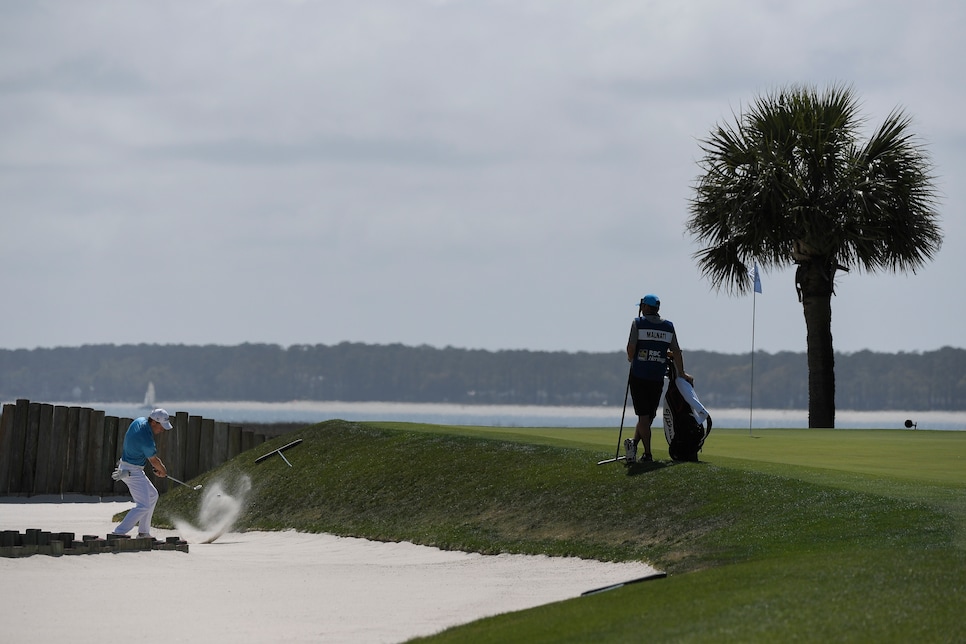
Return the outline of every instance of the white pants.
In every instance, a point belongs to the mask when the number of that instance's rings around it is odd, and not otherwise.
[[[149,535],[151,530],[151,523],[155,507],[159,498],[159,493],[145,473],[143,467],[127,463],[123,461],[119,462],[118,469],[129,474],[121,479],[127,486],[136,505],[114,530],[114,534],[126,534],[138,525],[138,535]]]

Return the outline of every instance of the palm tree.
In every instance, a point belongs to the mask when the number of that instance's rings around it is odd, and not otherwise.
[[[759,98],[733,125],[716,127],[708,139],[701,141],[703,156],[699,164],[703,172],[696,184],[686,229],[703,248],[694,254],[703,275],[718,289],[741,295],[753,288],[748,268],[755,262],[773,270],[796,264],[795,283],[806,324],[809,379],[809,427],[835,427],[835,383],[831,323],[831,301],[836,273],[856,268],[867,271],[915,271],[940,250],[942,239],[932,167],[923,147],[909,133],[910,120],[896,108],[866,142],[859,141],[863,121],[858,112],[858,102],[850,87],[836,86],[821,93],[807,86],[791,86]]]

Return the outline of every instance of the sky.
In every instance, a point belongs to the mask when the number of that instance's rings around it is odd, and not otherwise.
[[[400,344],[477,349],[588,352],[622,351],[641,296],[657,293],[684,349],[730,353],[806,351],[806,331],[791,268],[762,272],[762,294],[733,296],[702,277],[692,256],[701,248],[685,231],[704,138],[762,96],[789,85],[850,85],[871,128],[900,108],[932,161],[945,240],[939,255],[916,273],[839,273],[832,305],[833,347],[838,351],[917,352],[964,346],[966,239],[962,214],[966,168],[966,84],[960,82],[966,7],[960,0],[818,0],[796,3],[767,0],[200,0],[165,2],[121,0],[9,0],[0,4],[0,349],[111,344]]]

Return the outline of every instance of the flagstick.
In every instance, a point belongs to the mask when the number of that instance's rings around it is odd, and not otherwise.
[[[751,385],[750,392],[749,415],[749,436],[752,436],[753,410],[754,373],[755,334],[756,302],[756,298],[757,292],[753,290],[753,318],[752,331],[751,354]]]

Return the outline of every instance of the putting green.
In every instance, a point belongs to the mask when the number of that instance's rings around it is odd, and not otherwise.
[[[762,464],[789,465],[815,470],[883,477],[889,479],[966,486],[966,432],[959,431],[852,429],[755,429],[751,433],[746,429],[713,429],[700,456],[702,461],[713,462],[717,459],[738,460]],[[600,455],[615,454],[619,430],[612,428],[596,428],[451,426],[377,422],[371,425],[467,435],[593,450]],[[667,458],[667,447],[660,424],[652,428],[654,453],[657,458]],[[623,428],[623,438],[633,436],[633,426]]]
[[[789,429],[754,430],[751,434],[746,430],[729,429],[711,432],[701,457],[710,460],[719,456],[768,463],[783,464],[918,481],[966,485],[966,432],[942,431]]]

